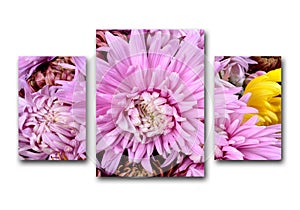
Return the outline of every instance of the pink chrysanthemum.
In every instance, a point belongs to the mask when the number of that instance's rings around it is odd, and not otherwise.
[[[279,124],[268,126],[257,126],[256,124],[258,121],[258,117],[254,116],[250,119],[244,123],[242,117],[238,118],[230,115],[230,118],[226,119],[225,123],[223,127],[218,129],[215,136],[215,159],[220,160],[281,160],[281,141],[277,139],[281,138],[281,125]]]
[[[70,81],[56,80],[56,86],[52,86],[46,85],[36,92],[32,92],[32,89],[27,82],[27,79],[34,73],[37,66],[34,61],[30,62],[32,66],[26,64],[26,71],[23,64],[21,67],[23,76],[19,78],[19,90],[23,90],[24,96],[19,96],[19,154],[21,159],[30,160],[81,160],[86,158],[85,150],[86,140],[85,133],[86,127],[85,112],[86,108],[85,103],[85,57],[72,57],[74,65],[65,64],[67,68],[75,70],[74,78]],[[28,59],[20,56],[20,60],[32,60],[31,56]],[[49,59],[41,59],[36,59],[39,61],[49,62]]]
[[[41,159],[61,157],[62,158],[73,159],[80,158],[80,154],[78,154],[78,150],[82,144],[82,140],[77,139],[81,125],[76,121],[72,112],[72,105],[58,99],[55,94],[57,88],[53,87],[49,89],[46,85],[41,91],[31,94],[25,94],[25,98],[19,98],[19,154],[26,159]]]
[[[108,32],[104,34],[109,46],[97,48],[98,53],[102,51],[107,59],[97,58],[97,79],[96,108],[98,135],[97,144],[97,153],[105,151],[99,166],[109,174],[113,174],[116,170],[123,154],[128,154],[129,162],[140,163],[147,171],[152,172],[151,159],[156,155],[162,156],[165,160],[161,167],[165,167],[174,161],[181,162],[184,156],[188,156],[195,163],[203,162],[204,128],[204,87],[203,83],[204,71],[204,51],[201,47],[204,31],[190,30],[180,37],[168,31],[131,30],[129,42]]]

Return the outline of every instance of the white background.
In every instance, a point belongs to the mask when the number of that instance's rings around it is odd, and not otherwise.
[[[177,1],[150,0],[96,1],[83,0],[79,2],[54,0],[48,1],[21,1],[11,0],[0,2],[0,35],[1,69],[0,80],[1,100],[0,127],[1,131],[0,170],[0,209],[137,209],[272,209],[283,209],[289,206],[299,209],[300,168],[299,159],[300,140],[299,135],[299,82],[300,66],[299,25],[300,15],[298,6],[288,1],[222,1],[218,3],[208,0],[204,2],[187,0]],[[94,156],[95,106],[94,92],[95,60],[95,32],[96,28],[202,28],[206,30],[206,51],[208,62],[212,63],[214,55],[283,55],[284,88],[283,123],[284,160],[280,162],[255,162],[217,163],[210,155],[206,164],[206,179],[156,179],[142,180],[96,179],[95,174]],[[85,162],[62,162],[18,162],[17,153],[17,55],[83,55],[88,57],[89,85],[89,119],[88,153],[91,158]],[[207,141],[208,148],[207,155],[211,153],[211,125],[207,129],[209,137]],[[208,116],[213,116],[210,107]],[[212,70],[210,64],[207,70]]]

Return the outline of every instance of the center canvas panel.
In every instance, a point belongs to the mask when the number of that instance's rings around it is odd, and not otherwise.
[[[96,86],[97,160],[96,174],[101,177],[106,176],[133,177],[204,177],[204,66],[204,30],[96,30]]]

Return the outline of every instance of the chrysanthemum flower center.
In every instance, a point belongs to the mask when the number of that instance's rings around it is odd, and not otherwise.
[[[51,123],[55,123],[59,119],[57,118],[59,114],[55,110],[55,107],[53,107],[54,109],[52,109],[52,105],[53,106],[59,106],[59,104],[55,101],[48,105],[50,105],[49,107],[46,103],[43,107],[34,107],[33,112],[30,114],[32,121],[35,121],[41,125],[39,126],[43,125],[45,126],[44,129],[48,130]]]
[[[75,137],[78,131],[79,127],[78,123],[75,122],[74,119],[70,113],[71,106],[63,103],[59,101],[55,98],[51,97],[47,98],[46,96],[42,97],[36,98],[36,106],[28,107],[28,116],[25,122],[24,126],[31,128],[34,133],[38,136],[40,136],[44,133],[50,132],[54,133],[58,135],[58,133],[71,140]],[[41,144],[42,140],[38,138],[37,142]],[[69,146],[66,150],[70,150]]]
[[[142,94],[135,97],[128,108],[128,114],[131,121],[138,131],[141,136],[146,137],[153,137],[157,135],[166,134],[170,132],[170,130],[174,125],[171,114],[172,112],[172,107],[167,104],[167,100],[159,95],[159,93],[155,92],[151,93],[147,92],[143,92]],[[143,139],[145,138],[140,138]]]

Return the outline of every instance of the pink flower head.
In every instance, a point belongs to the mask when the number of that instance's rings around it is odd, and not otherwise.
[[[215,141],[215,159],[222,160],[281,160],[281,141],[279,140],[281,137],[281,125],[279,124],[268,126],[257,126],[256,124],[258,121],[258,117],[254,116],[244,123],[240,117],[240,119],[230,116],[226,121],[223,129],[216,130]]]
[[[85,57],[72,57],[78,64],[72,65],[67,65],[67,67],[75,71],[75,76],[71,81],[57,80],[57,86],[52,86],[46,85],[36,92],[32,91],[25,79],[20,78],[19,81],[20,86],[24,92],[24,96],[19,96],[19,155],[21,159],[26,160],[81,160],[86,158],[86,140],[85,133],[86,127],[85,112],[86,108],[85,103],[85,76],[82,72],[85,67]],[[29,60],[33,59],[29,56]],[[45,62],[49,62],[46,58]]]
[[[181,162],[184,156],[188,156],[195,163],[203,162],[204,128],[204,49],[200,47],[203,39],[203,31],[195,30],[189,30],[182,36],[178,37],[177,33],[166,31],[131,30],[129,42],[108,32],[104,34],[109,46],[97,48],[97,51],[103,53],[107,59],[102,59],[104,55],[97,58],[97,71],[96,110],[98,135],[97,144],[97,153],[105,152],[100,162],[100,166],[107,174],[114,174],[123,155],[128,155],[129,161],[141,165],[148,171],[152,172],[151,159],[156,155],[160,155],[165,159],[162,168],[166,167],[174,161]]]

